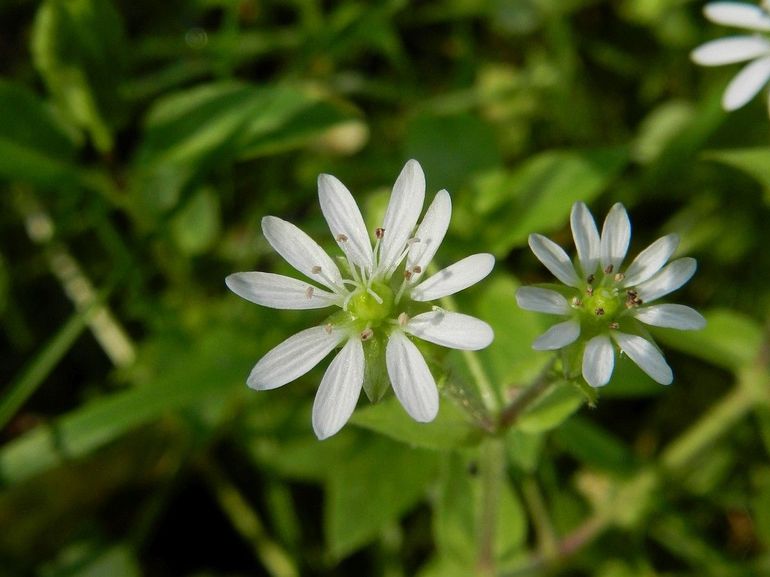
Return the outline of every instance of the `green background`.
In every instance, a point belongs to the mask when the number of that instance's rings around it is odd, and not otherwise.
[[[770,397],[768,338],[770,251],[770,123],[764,95],[729,116],[719,108],[720,95],[737,68],[699,69],[688,59],[692,47],[732,32],[706,23],[699,3],[676,0],[475,0],[354,2],[227,0],[3,0],[0,11],[0,575],[47,577],[383,576],[558,575],[607,577],[770,575]],[[518,285],[552,280],[525,246],[528,233],[543,232],[573,253],[567,218],[573,201],[586,201],[599,221],[614,202],[624,202],[633,221],[632,255],[668,231],[681,234],[679,254],[698,259],[696,277],[670,300],[697,307],[710,322],[700,333],[654,332],[676,374],[672,387],[657,386],[624,358],[593,409],[570,387],[555,388],[494,440],[482,442],[484,413],[462,354],[428,350],[450,370],[441,382],[441,414],[433,425],[413,424],[392,396],[372,407],[364,398],[347,428],[328,441],[317,442],[310,425],[311,402],[325,364],[278,391],[255,393],[244,385],[251,366],[278,341],[325,318],[322,311],[270,311],[237,298],[224,285],[224,276],[240,270],[292,273],[261,237],[260,218],[270,214],[292,221],[327,248],[335,249],[315,197],[318,173],[333,173],[350,188],[374,228],[404,161],[419,159],[427,176],[428,200],[442,187],[453,195],[453,221],[435,262],[443,267],[473,252],[494,252],[498,262],[490,278],[457,296],[459,309],[491,322],[498,338],[476,358],[502,398],[511,399],[549,360],[529,347],[550,319],[516,309],[513,295]],[[478,462],[499,463],[493,493]],[[490,497],[496,505],[492,526],[481,512]]]

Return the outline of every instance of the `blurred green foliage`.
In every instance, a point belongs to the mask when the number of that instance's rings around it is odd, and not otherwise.
[[[763,101],[727,116],[718,101],[731,70],[697,70],[688,60],[689,49],[719,33],[704,22],[698,4],[671,0],[443,0],[429,1],[207,0],[7,0],[0,4],[0,316],[2,327],[0,410],[0,576],[73,577],[293,575],[463,577],[470,575],[737,576],[770,574],[770,421],[767,324],[770,307],[770,124]],[[255,393],[244,386],[251,365],[270,348],[324,313],[264,310],[226,291],[224,276],[240,270],[289,271],[260,235],[260,218],[271,213],[296,223],[327,248],[333,245],[315,200],[318,173],[334,173],[350,188],[370,218],[385,208],[387,189],[410,156],[423,163],[431,193],[446,187],[453,196],[453,223],[436,260],[443,266],[475,251],[493,252],[499,261],[491,278],[457,298],[462,308],[492,323],[498,339],[476,357],[502,401],[510,401],[547,366],[548,356],[529,349],[546,320],[515,307],[515,287],[548,279],[525,246],[529,232],[545,233],[570,246],[567,219],[574,200],[590,202],[597,215],[619,200],[630,209],[633,224],[632,253],[668,231],[682,235],[680,253],[697,257],[700,271],[675,299],[702,309],[710,324],[702,333],[654,332],[677,376],[669,389],[654,384],[625,358],[592,409],[572,385],[555,387],[495,435],[463,354],[425,348],[432,362],[446,364],[440,416],[429,426],[412,422],[391,396],[371,407],[366,400],[340,435],[321,443],[311,434],[310,409],[320,368],[278,391]]]

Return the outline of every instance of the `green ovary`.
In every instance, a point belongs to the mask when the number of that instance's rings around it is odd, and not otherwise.
[[[594,291],[593,295],[585,297],[583,301],[584,314],[588,317],[601,321],[611,321],[615,319],[616,315],[623,310],[623,296],[618,295],[612,290],[603,288],[599,288]]]
[[[382,302],[378,302],[378,300],[375,296],[363,289],[357,292],[351,299],[348,306],[348,311],[357,319],[369,322],[375,322],[380,321],[391,316],[393,311],[394,297],[393,291],[389,287],[382,283],[374,282],[371,286],[371,291],[375,293]]]

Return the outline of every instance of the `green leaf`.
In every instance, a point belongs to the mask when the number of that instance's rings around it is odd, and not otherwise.
[[[758,353],[762,339],[762,330],[759,324],[749,317],[737,312],[726,310],[713,310],[703,314],[708,323],[704,329],[696,331],[679,331],[671,329],[656,329],[651,331],[657,340],[673,348],[715,365],[732,370],[736,370],[754,361]]]
[[[507,432],[505,436],[505,445],[508,457],[511,462],[527,473],[533,473],[537,468],[541,455],[544,442],[544,433],[531,433],[525,432],[515,427],[511,427]]]
[[[200,189],[190,198],[182,209],[176,213],[171,222],[171,232],[178,247],[185,253],[189,255],[201,254],[211,247],[219,235],[221,223],[219,200],[214,191],[209,186]]]
[[[730,166],[745,173],[753,178],[763,186],[766,199],[770,199],[770,147],[757,147],[751,148],[705,151],[702,155],[702,159],[713,161]]]
[[[585,396],[574,384],[562,381],[556,383],[552,389],[529,408],[521,417],[516,425],[518,429],[528,433],[535,433],[550,430],[559,426],[576,411],[580,408],[585,400]]]
[[[118,546],[102,551],[96,551],[89,547],[79,547],[75,545],[66,550],[64,559],[57,560],[55,569],[43,571],[41,577],[140,577],[142,573],[139,563],[134,552],[126,546]]]
[[[625,166],[628,160],[628,153],[623,149],[614,148],[582,151],[551,151],[542,153],[529,159],[512,172],[494,172],[477,179],[474,184],[475,202],[476,211],[489,217],[489,222],[485,222],[482,233],[494,253],[499,256],[506,255],[511,249],[525,245],[529,234],[535,232],[544,233],[562,226],[568,217],[572,204],[577,201],[589,202],[601,193]]]
[[[439,461],[439,455],[430,451],[410,449],[381,437],[375,437],[357,447],[331,471],[326,486],[328,496],[325,509],[325,521],[326,535],[330,554],[336,559],[342,558],[381,534],[384,528],[395,522],[421,500],[435,477]]]
[[[577,416],[564,422],[551,434],[560,446],[581,462],[594,467],[616,473],[631,473],[637,465],[633,454],[623,442],[612,434],[585,418]]]
[[[491,127],[476,116],[465,114],[457,115],[419,115],[409,124],[406,139],[406,151],[408,156],[419,160],[429,178],[429,188],[437,189],[442,188],[452,191],[456,190],[466,183],[468,178],[475,173],[501,166],[500,153],[496,145],[496,137]]]
[[[350,422],[367,429],[377,432],[414,447],[443,450],[474,445],[481,439],[481,431],[472,425],[464,414],[449,399],[442,399],[438,415],[435,420],[429,423],[418,423],[409,416],[395,397],[391,397],[378,403],[355,412]]]
[[[33,93],[22,86],[0,79],[0,178],[22,181],[43,186],[60,186],[67,182],[77,182],[80,175],[75,165],[71,163],[75,153],[75,144],[65,129],[47,106]]]
[[[121,19],[109,0],[46,0],[38,10],[32,36],[32,51],[35,64],[60,110],[76,125],[89,133],[97,149],[105,153],[113,148],[113,128],[118,122],[123,109],[118,90],[127,51]]]
[[[339,121],[342,116],[315,96],[301,89],[280,85],[258,87],[236,82],[217,82],[171,94],[157,101],[146,120],[143,141],[135,159],[136,175],[131,187],[139,210],[154,216],[174,207],[187,187],[200,181],[212,171],[238,159],[252,157],[265,149],[295,146]],[[304,115],[320,110],[325,112],[312,122],[303,122]]]
[[[213,327],[199,342],[185,345],[175,339],[171,355],[163,355],[163,364],[156,367],[157,374],[153,382],[99,399],[84,405],[48,424],[42,425],[3,446],[0,452],[0,482],[15,483],[75,458],[86,455],[140,425],[151,421],[166,413],[194,404],[242,391],[242,382],[250,361],[244,352],[243,340],[240,335]]]

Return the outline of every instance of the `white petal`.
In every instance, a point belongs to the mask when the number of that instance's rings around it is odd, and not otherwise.
[[[550,314],[562,315],[566,315],[570,313],[571,309],[567,300],[559,293],[552,290],[535,287],[521,287],[517,289],[515,296],[518,306],[523,309]]]
[[[571,228],[583,274],[586,277],[594,273],[599,262],[600,256],[600,237],[593,217],[585,204],[581,202],[573,204],[571,215]]]
[[[649,280],[636,286],[636,290],[640,299],[645,303],[649,303],[676,290],[685,284],[693,275],[697,267],[697,264],[694,258],[685,257],[674,261],[669,264]]]
[[[549,239],[539,234],[531,234],[528,239],[530,248],[536,256],[556,278],[568,286],[578,287],[581,283],[569,257],[561,247]]]
[[[262,219],[262,228],[265,237],[272,247],[294,268],[308,277],[330,288],[335,284],[341,286],[341,276],[338,267],[322,248],[305,233],[293,224],[274,216],[267,216]],[[321,273],[314,272],[320,267]]]
[[[580,324],[577,320],[571,319],[553,326],[535,340],[532,346],[533,349],[542,351],[549,350],[556,350],[564,347],[575,341],[580,336]]]
[[[364,355],[361,340],[352,337],[332,361],[325,373],[316,395],[313,407],[312,420],[314,430],[318,439],[324,439],[336,434],[349,419],[356,406],[363,383],[364,373]]]
[[[412,289],[411,298],[416,301],[424,302],[444,297],[455,293],[475,284],[487,276],[491,271],[494,265],[494,257],[486,252],[467,257],[436,273]]]
[[[443,346],[455,349],[468,350],[477,350],[487,347],[494,338],[494,333],[491,327],[485,322],[468,315],[440,310],[420,314],[411,319],[403,328],[404,331],[427,341]]]
[[[610,380],[614,367],[614,352],[612,343],[607,335],[598,335],[589,340],[586,344],[583,356],[582,367],[582,374],[588,384],[593,387],[600,387],[606,385]]]
[[[228,276],[225,280],[227,286],[237,295],[256,304],[278,309],[293,309],[297,310],[325,308],[339,302],[340,297],[299,280],[281,275],[262,272],[240,272]]]
[[[707,18],[713,22],[723,25],[749,29],[759,31],[770,31],[770,17],[763,9],[758,6],[736,2],[714,2],[707,4],[704,8],[704,13]]]
[[[395,330],[391,334],[386,347],[386,365],[393,389],[400,402],[410,416],[418,422],[431,422],[437,414],[439,405],[438,391],[434,380],[422,355],[417,348],[401,331]]]
[[[336,177],[322,173],[318,179],[319,198],[321,209],[328,224],[334,238],[353,263],[367,270],[371,270],[373,259],[371,242],[363,218],[357,205],[348,189]]]
[[[627,287],[642,283],[650,278],[661,269],[676,249],[679,243],[679,238],[677,234],[670,234],[660,238],[654,242],[637,256],[625,272],[625,275],[622,286]]]
[[[611,264],[616,273],[617,272],[626,254],[630,240],[631,230],[630,222],[626,211],[621,203],[615,203],[606,217],[601,234],[601,259],[602,267],[606,268]]]
[[[705,318],[692,308],[683,305],[675,304],[661,304],[635,309],[631,314],[638,320],[649,325],[660,327],[673,328],[681,330],[699,330],[705,327],[706,323]]]
[[[691,59],[697,64],[707,66],[717,66],[741,62],[761,57],[770,51],[770,42],[764,38],[757,36],[734,36],[710,41],[699,46],[691,52]]]
[[[419,163],[414,160],[409,160],[402,170],[394,185],[382,226],[384,233],[380,248],[380,270],[388,271],[394,267],[400,257],[421,213],[425,194],[425,179],[423,171]]]
[[[611,334],[613,338],[622,350],[647,374],[658,383],[666,385],[670,384],[673,380],[673,373],[662,355],[654,345],[642,337],[635,335],[626,334],[618,331],[612,331]]]
[[[733,79],[729,84],[723,96],[722,103],[725,110],[730,111],[735,110],[743,106],[755,96],[770,79],[770,56],[765,57],[754,61],[744,67]]]
[[[328,331],[326,327],[320,326],[304,330],[290,337],[271,350],[256,364],[248,378],[247,383],[249,387],[259,390],[267,390],[276,388],[294,380],[308,372],[333,350],[343,339],[347,333],[337,329]]]
[[[421,273],[413,273],[413,282],[425,271],[440,245],[447,231],[451,215],[451,200],[447,190],[442,190],[435,196],[415,234],[415,241],[410,247],[407,261],[409,270],[419,267]]]

